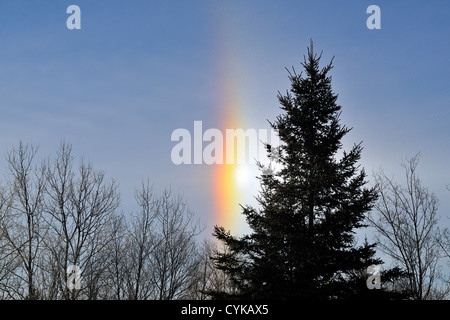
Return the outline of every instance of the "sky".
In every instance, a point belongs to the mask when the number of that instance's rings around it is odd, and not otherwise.
[[[210,235],[214,224],[221,223],[236,233],[245,233],[247,229],[238,205],[253,204],[259,189],[256,166],[250,162],[243,166],[212,164],[173,164],[171,153],[178,142],[171,139],[175,129],[185,129],[194,137],[194,121],[201,121],[203,130],[214,128],[225,134],[226,129],[270,129],[267,120],[273,120],[281,112],[276,94],[290,89],[287,68],[295,67],[298,72],[311,39],[317,52],[323,51],[322,66],[333,57],[332,86],[342,108],[341,123],[354,128],[344,139],[344,150],[362,141],[363,150],[361,164],[369,175],[380,168],[402,181],[401,161],[420,152],[419,174],[424,185],[437,195],[440,201],[441,225],[450,226],[450,192],[445,187],[450,184],[450,83],[449,1],[375,1],[351,0],[346,1],[184,0],[163,1],[159,0],[102,1],[96,0],[0,0],[0,154],[4,155],[21,140],[39,146],[41,156],[52,155],[62,140],[72,143],[74,154],[92,161],[95,168],[103,170],[120,184],[124,212],[137,210],[133,193],[143,180],[149,180],[157,193],[168,187],[183,195],[190,208],[205,226],[205,234]],[[369,29],[365,23],[370,16],[365,10],[372,4],[379,5],[381,29]],[[66,23],[72,14],[65,11],[71,4],[80,7],[80,29],[68,29]],[[4,173],[5,161],[0,161],[0,168]]]

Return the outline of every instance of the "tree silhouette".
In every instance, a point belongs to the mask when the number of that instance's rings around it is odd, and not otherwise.
[[[203,254],[199,248],[197,237],[203,230],[182,196],[166,190],[159,196],[153,194],[149,181],[136,191],[136,200],[139,211],[134,213],[119,212],[120,192],[115,180],[108,180],[104,171],[94,169],[92,164],[81,159],[76,167],[71,144],[62,142],[54,157],[49,157],[36,166],[38,147],[20,142],[18,147],[12,149],[7,155],[6,183],[0,182],[0,299],[47,299],[52,300],[141,299],[183,299],[195,297]]]
[[[257,198],[261,209],[244,206],[242,210],[253,233],[236,238],[222,227],[215,226],[214,236],[225,243],[229,249],[226,253],[216,252],[213,258],[217,267],[230,275],[233,284],[239,288],[238,293],[231,295],[224,292],[210,292],[215,298],[328,299],[360,298],[369,296],[380,298],[397,298],[403,295],[387,290],[383,285],[381,290],[369,290],[366,285],[366,271],[370,265],[378,265],[383,262],[375,256],[375,244],[355,245],[355,230],[364,226],[365,214],[372,208],[377,197],[377,190],[366,187],[366,173],[358,166],[362,150],[361,143],[355,145],[347,152],[338,153],[343,147],[341,140],[351,129],[340,124],[341,107],[336,103],[338,96],[332,92],[329,72],[332,68],[332,61],[323,68],[319,67],[321,56],[314,53],[312,41],[303,62],[304,76],[288,70],[292,88],[283,95],[279,92],[278,97],[283,112],[271,125],[278,133],[282,143],[276,150],[276,160],[282,169],[275,171],[261,164],[261,192]],[[399,269],[384,272],[385,283],[403,275]],[[276,146],[266,145],[270,157]]]

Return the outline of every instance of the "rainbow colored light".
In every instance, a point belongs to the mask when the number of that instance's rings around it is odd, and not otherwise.
[[[219,79],[217,97],[219,112],[218,126],[224,135],[227,129],[233,129],[244,128],[243,111],[244,107],[242,103],[239,80],[238,62],[235,53],[236,49],[233,41],[233,37],[226,14],[222,12],[218,20],[217,40],[218,54],[217,58],[219,67],[218,74]],[[239,230],[243,221],[240,204],[243,198],[236,182],[236,173],[239,166],[235,160],[232,164],[226,164],[226,144],[224,143],[224,148],[223,153],[224,159],[223,164],[215,164],[213,176],[214,200],[214,224],[235,232]],[[237,153],[237,145],[234,143],[234,152],[235,158]]]

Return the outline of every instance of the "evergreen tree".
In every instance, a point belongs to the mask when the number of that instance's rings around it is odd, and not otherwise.
[[[232,295],[222,292],[211,292],[215,298],[328,299],[342,299],[356,297],[398,298],[404,295],[385,290],[369,290],[366,285],[367,267],[383,263],[375,257],[375,244],[355,245],[355,230],[364,226],[365,215],[372,207],[377,197],[375,188],[367,188],[366,173],[358,166],[362,150],[361,143],[355,145],[347,152],[338,153],[343,147],[341,140],[352,129],[340,124],[341,107],[336,103],[338,96],[332,92],[330,74],[333,60],[321,69],[319,65],[321,55],[314,54],[312,41],[302,64],[306,75],[299,74],[293,69],[289,74],[291,88],[285,95],[277,94],[283,112],[271,125],[278,133],[282,143],[278,147],[266,145],[269,157],[275,158],[281,169],[275,171],[261,164],[261,192],[257,198],[260,205],[259,210],[248,206],[243,207],[243,213],[253,233],[237,238],[221,227],[215,226],[214,236],[225,243],[228,249],[226,253],[216,252],[213,258],[217,267],[229,275],[237,291]],[[384,282],[403,276],[399,269],[384,272]]]

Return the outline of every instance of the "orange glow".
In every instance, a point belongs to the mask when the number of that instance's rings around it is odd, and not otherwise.
[[[237,214],[240,214],[239,209],[239,197],[237,193],[236,186],[234,179],[235,165],[233,164],[225,164],[221,165],[216,165],[214,181],[215,181],[215,204],[216,218],[215,224],[223,227],[228,230],[232,230],[236,229]]]
[[[213,181],[214,195],[214,224],[220,226],[234,233],[238,230],[241,214],[241,199],[236,181],[237,158],[236,157],[238,144],[234,143],[234,151],[235,161],[231,164],[226,164],[226,129],[234,129],[243,128],[242,114],[243,108],[241,101],[240,94],[239,72],[234,42],[227,15],[226,10],[217,17],[219,22],[217,31],[218,67],[218,105],[219,110],[218,115],[219,128],[221,131],[224,139],[223,148],[223,164],[215,164]]]
[[[226,129],[235,129],[240,127],[239,114],[237,110],[238,103],[234,96],[229,96],[224,98],[222,108],[222,115],[223,113],[221,128],[224,137],[223,152],[223,164],[215,164],[214,175],[214,191],[215,225],[222,226],[227,230],[236,231],[238,218],[241,213],[240,206],[240,198],[236,183],[237,153],[237,143],[234,143],[234,155],[235,159],[233,164],[226,164],[226,147],[229,142],[226,142],[225,135]],[[228,93],[234,92],[231,89]]]

